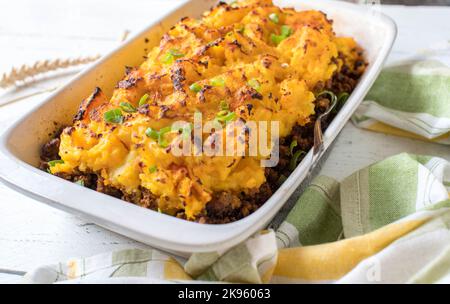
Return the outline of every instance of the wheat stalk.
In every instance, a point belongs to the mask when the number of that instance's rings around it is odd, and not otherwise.
[[[15,85],[19,82],[23,82],[30,78],[40,74],[45,73],[59,69],[62,69],[80,65],[89,63],[94,61],[100,58],[100,55],[94,55],[96,56],[91,56],[75,58],[59,59],[38,61],[31,66],[25,64],[19,67],[12,68],[12,70],[8,73],[3,74],[0,80],[0,88],[6,88]]]
[[[75,58],[59,59],[38,61],[31,66],[25,64],[19,67],[12,68],[12,70],[8,73],[3,74],[0,80],[0,88],[5,88],[16,85],[19,82],[24,82],[28,79],[40,74],[45,73],[52,71],[71,67],[86,64],[95,61],[102,56],[98,54],[99,55]],[[119,41],[123,42],[129,37],[130,31],[125,29],[120,36]]]

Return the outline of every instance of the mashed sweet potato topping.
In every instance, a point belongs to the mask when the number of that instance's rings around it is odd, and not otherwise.
[[[361,50],[352,38],[335,36],[331,22],[321,11],[298,11],[274,6],[271,0],[247,0],[229,4],[221,3],[198,19],[184,18],[163,36],[159,45],[153,48],[139,67],[127,68],[125,77],[118,84],[110,98],[98,88],[83,101],[72,125],[61,133],[58,153],[61,160],[50,162],[49,171],[55,175],[83,173],[95,174],[105,186],[120,190],[124,195],[141,197],[144,190],[152,197],[161,212],[174,215],[184,213],[183,217],[192,220],[205,213],[205,208],[216,192],[246,193],[260,187],[266,180],[265,169],[260,166],[260,157],[216,156],[175,156],[170,152],[173,139],[182,133],[191,136],[192,128],[186,127],[175,133],[168,128],[176,121],[193,122],[194,113],[201,113],[203,122],[216,119],[223,123],[232,123],[236,121],[279,121],[279,138],[289,136],[295,126],[303,126],[310,122],[315,110],[315,101],[320,89],[346,65],[346,69],[359,69],[354,63],[361,58]],[[204,140],[217,135],[212,133],[203,135]]]

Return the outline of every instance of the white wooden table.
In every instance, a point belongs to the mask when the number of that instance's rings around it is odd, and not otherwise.
[[[124,30],[134,31],[143,27],[150,21],[179,4],[184,0],[129,0],[125,2],[116,0],[84,1],[82,5],[78,1],[24,0],[0,1],[0,73],[14,66],[42,59],[72,57],[103,53],[115,46]],[[77,256],[87,256],[107,251],[132,247],[146,248],[144,245],[94,225],[72,215],[49,207],[9,189],[0,182],[0,282],[12,282],[21,277],[6,273],[11,270],[26,271],[37,265],[51,263]],[[321,173],[340,179],[357,169],[396,153],[405,152],[435,155],[450,159],[449,147],[359,130],[349,123],[338,138],[328,159],[324,165]],[[450,39],[450,7],[423,7],[407,8],[399,6],[387,6],[382,9],[397,21],[399,28],[399,36],[391,60],[403,56],[414,50],[441,41]],[[44,93],[4,106],[0,106],[0,132],[7,126],[26,112],[29,107],[40,102],[49,93]],[[15,97],[35,93],[58,85],[66,81],[67,77],[50,78],[18,90],[0,90],[0,104]]]

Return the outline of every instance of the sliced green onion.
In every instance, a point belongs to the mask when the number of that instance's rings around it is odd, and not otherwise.
[[[298,146],[298,144],[297,140],[293,140],[290,145],[290,155],[291,155],[295,154],[293,152],[294,148]]]
[[[57,164],[64,164],[64,161],[62,160],[51,160],[53,161],[49,161],[48,164],[51,168],[52,167],[56,165]]]
[[[151,128],[147,128],[147,131],[146,129],[145,134],[149,137],[155,139],[153,140],[157,140],[159,135],[159,132]]]
[[[290,161],[289,168],[292,172],[296,168],[300,157],[301,156],[306,154],[306,152],[299,150],[293,155]]]
[[[218,112],[216,116],[218,117],[222,117],[228,115],[229,113],[229,111],[227,110],[222,110]]]
[[[164,138],[165,134],[171,131],[173,129],[170,127],[165,127],[157,131],[151,128],[147,128],[147,129],[145,132],[146,135],[151,138],[158,141],[158,145],[164,148],[166,148],[169,144]]]
[[[338,106],[341,107],[343,106],[349,97],[350,96],[347,92],[343,92],[339,94],[337,98],[338,98],[337,103],[338,101]]]
[[[138,104],[140,108],[140,106],[142,106],[147,103],[147,100],[149,96],[148,94],[144,94],[140,99]]]
[[[172,49],[168,51],[170,52],[169,53],[176,58],[180,58],[186,55],[182,53],[178,50],[176,49]]]
[[[197,83],[194,83],[190,85],[189,89],[194,92],[197,93],[201,91],[202,90],[202,86],[201,85]]]
[[[278,178],[277,184],[280,185],[284,183],[287,179],[288,178],[284,175],[280,175],[279,180]]]
[[[260,82],[256,79],[252,79],[248,81],[248,85],[257,91],[260,92],[261,86]]]
[[[163,63],[165,64],[169,64],[173,63],[174,59],[173,55],[169,54],[171,53],[166,53],[162,60]]]
[[[217,87],[222,87],[226,84],[225,83],[224,79],[220,77],[218,77],[211,79],[210,82],[212,86]]]
[[[169,126],[167,127],[163,127],[165,128],[160,129],[159,134],[162,135],[163,135],[171,131],[173,129]]]
[[[236,113],[234,112],[228,112],[228,113],[224,115],[216,116],[216,120],[218,120],[220,122],[228,122],[234,120],[236,117]]]
[[[182,53],[179,50],[175,49],[170,49],[166,54],[163,59],[163,63],[168,64],[174,63],[175,59],[180,58],[186,55]]]
[[[342,108],[349,97],[349,94],[346,92],[342,92],[336,97],[337,99],[337,103],[333,110],[332,111],[333,114],[335,114]]]
[[[273,23],[278,24],[279,22],[279,18],[278,14],[274,13],[273,13],[269,15],[269,18]]]
[[[121,101],[120,106],[122,110],[123,111],[128,113],[132,113],[137,111],[136,109],[131,103],[127,102],[122,102]]]
[[[84,181],[83,180],[82,180],[75,181],[75,184],[77,184],[81,186],[85,186]]]
[[[123,117],[122,113],[120,109],[112,109],[114,110],[110,110],[104,113],[104,120],[109,123],[115,123],[119,124],[123,122]]]
[[[162,137],[160,137],[158,141],[158,145],[163,148],[167,148],[169,145],[168,141],[166,140]]]
[[[271,41],[277,45],[282,41],[291,35],[293,31],[292,30],[289,26],[285,25],[282,25],[281,28],[281,35],[271,34]]]
[[[161,129],[160,130],[158,136],[158,143],[160,147],[166,148],[169,144],[164,138],[165,134],[171,131],[173,129],[170,127],[165,127]]]
[[[234,8],[236,8],[238,5],[238,1],[236,0],[234,0],[230,2],[229,5]]]
[[[281,35],[285,37],[285,38],[289,37],[292,33],[292,29],[288,26],[286,25],[282,25],[281,28]]]
[[[157,167],[158,166],[154,165],[150,167],[149,168],[149,172],[152,173],[156,172],[157,171]]]
[[[283,41],[286,38],[280,35],[271,34],[271,36],[270,37],[272,42],[276,45],[277,45]]]
[[[220,103],[220,109],[223,110],[229,111],[227,110],[229,110],[229,106],[227,102],[224,100],[223,99]]]

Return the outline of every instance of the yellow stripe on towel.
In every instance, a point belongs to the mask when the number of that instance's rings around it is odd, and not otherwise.
[[[391,224],[365,235],[332,243],[310,246],[294,248],[289,248],[280,250],[278,256],[278,263],[274,272],[274,276],[279,277],[285,277],[289,279],[296,279],[304,281],[327,281],[336,280],[342,277],[350,271],[359,263],[363,260],[377,253],[399,238],[417,228],[427,221],[427,219],[413,220]]]
[[[425,137],[406,131],[380,122],[376,122],[366,127],[365,128],[369,130],[381,133],[389,134],[408,138],[416,139],[429,142],[437,142],[441,141],[450,137],[450,133],[445,134],[440,136],[433,139],[429,139]]]
[[[169,257],[167,261],[164,262],[164,279],[171,280],[192,280],[192,278],[187,274],[186,273],[180,264],[174,259],[170,257]]]

